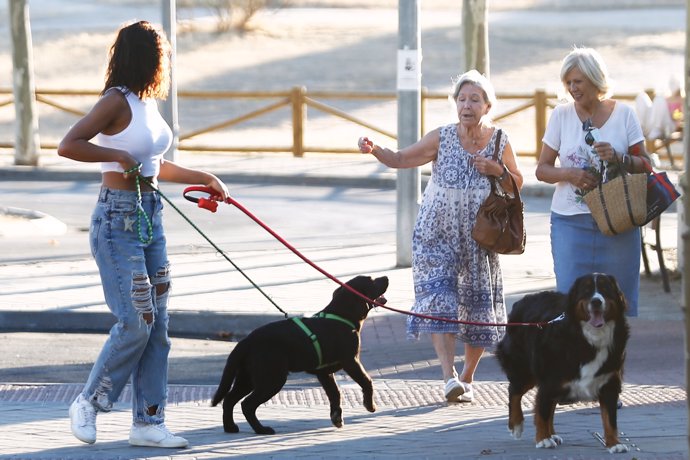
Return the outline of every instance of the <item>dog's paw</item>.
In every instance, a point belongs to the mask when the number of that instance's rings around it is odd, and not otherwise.
[[[342,417],[342,410],[340,409],[336,409],[331,412],[331,419],[332,423],[335,427],[340,428],[342,427],[344,423]]]
[[[365,395],[363,398],[363,403],[365,408],[370,412],[375,412],[377,408],[376,405],[373,400],[373,395]]]
[[[560,445],[563,444],[563,438],[556,434],[553,434],[550,439],[556,443],[556,445]]]
[[[271,435],[275,434],[275,430],[271,427],[262,426],[259,428],[254,430],[256,434],[265,435]]]
[[[237,433],[239,432],[239,428],[237,424],[233,423],[231,424],[224,424],[224,431],[227,433]]]
[[[552,438],[547,438],[542,440],[537,443],[535,447],[538,449],[543,448],[547,448],[552,449],[557,447],[557,442],[551,437]]]
[[[523,433],[524,428],[524,424],[520,423],[511,428],[509,426],[509,431],[511,434],[512,438],[517,440],[521,438]]]
[[[616,453],[625,453],[629,451],[629,449],[627,445],[619,443],[610,447],[607,449],[611,454]]]

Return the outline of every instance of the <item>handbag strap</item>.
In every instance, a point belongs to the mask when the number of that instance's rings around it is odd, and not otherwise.
[[[640,155],[640,156],[637,157],[641,160],[646,173],[651,174],[656,176],[656,172],[654,170],[652,166],[644,157]]]
[[[503,165],[503,164],[498,158],[498,154],[500,147],[500,143],[502,132],[501,128],[497,128],[496,134],[496,138],[493,151],[492,160],[497,162]],[[491,190],[494,194],[497,192],[496,187],[496,178],[493,176],[488,176],[491,186]]]
[[[498,158],[498,154],[500,146],[501,134],[502,136],[502,131],[499,127],[497,130],[496,137],[493,154],[492,159],[495,161],[499,162]]]
[[[503,162],[498,160],[498,154],[499,150],[502,131],[499,127],[497,130],[496,137],[492,159],[500,164],[505,168]],[[520,193],[514,178],[512,174],[508,173],[508,177],[510,178],[513,188],[513,193],[514,197],[511,199],[514,201],[521,202],[521,198]],[[490,182],[491,186],[491,193],[496,194],[497,192],[496,186],[497,178],[494,176],[487,176]]]

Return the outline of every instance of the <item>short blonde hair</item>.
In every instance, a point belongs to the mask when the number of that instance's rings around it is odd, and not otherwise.
[[[452,95],[455,102],[463,85],[470,83],[478,87],[482,90],[485,101],[490,105],[488,106],[493,107],[497,100],[493,86],[487,78],[476,70],[474,69],[457,76],[454,82]]]
[[[599,53],[592,48],[580,47],[573,47],[573,50],[563,59],[560,74],[561,81],[567,94],[568,90],[565,79],[567,74],[572,70],[576,68],[582,72],[598,90],[600,98],[605,98],[611,96],[611,86],[607,68],[603,59]]]

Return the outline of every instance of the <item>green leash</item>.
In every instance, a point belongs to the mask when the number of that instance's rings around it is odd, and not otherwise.
[[[137,220],[136,222],[139,241],[146,245],[152,242],[153,238],[153,230],[152,221],[143,209],[140,179],[141,176],[138,173],[135,177],[137,196]],[[135,166],[125,171],[124,174],[129,174],[141,171],[142,164],[140,163]],[[142,218],[147,225],[148,235],[145,237],[142,231]]]

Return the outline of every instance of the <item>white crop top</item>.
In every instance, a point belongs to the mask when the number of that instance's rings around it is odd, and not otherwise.
[[[118,149],[127,151],[142,164],[141,175],[148,177],[158,175],[164,154],[172,144],[172,131],[161,115],[154,99],[141,100],[135,93],[124,87],[117,87],[125,96],[131,110],[132,117],[128,126],[120,132],[112,135],[100,133],[94,137],[94,142],[100,146]],[[118,162],[105,162],[101,164],[101,172],[115,171],[120,172],[125,172]]]

